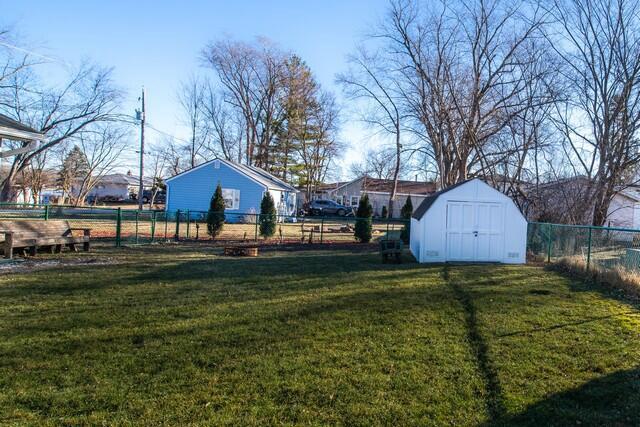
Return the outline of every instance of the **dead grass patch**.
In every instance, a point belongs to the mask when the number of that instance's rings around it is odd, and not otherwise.
[[[612,290],[622,292],[627,296],[634,299],[640,299],[640,272],[630,270],[621,265],[617,265],[610,268],[605,268],[596,264],[590,264],[588,273],[586,267],[586,262],[582,257],[576,256],[571,257],[563,257],[550,266],[553,269],[559,270],[570,274],[570,275],[594,281]]]

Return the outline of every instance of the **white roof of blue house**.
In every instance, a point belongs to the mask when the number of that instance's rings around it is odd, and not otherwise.
[[[216,161],[221,162],[243,174],[262,185],[268,189],[292,192],[299,192],[296,188],[288,184],[282,180],[263,170],[254,166],[246,165],[219,158],[216,158],[167,179],[166,183],[178,177],[181,177],[190,173],[198,169],[211,164]]]

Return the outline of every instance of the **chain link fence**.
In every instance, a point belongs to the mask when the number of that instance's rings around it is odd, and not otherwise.
[[[36,221],[63,220],[70,221],[74,227],[91,228],[92,241],[118,246],[136,244],[146,244],[165,241],[186,241],[209,240],[206,223],[207,211],[167,211],[123,209],[114,207],[81,207],[50,205],[18,204],[0,203],[0,220],[32,220]],[[325,216],[301,217],[277,215],[276,234],[266,239],[260,236],[259,224],[260,214],[225,212],[225,223],[221,232],[214,240],[222,242],[243,242],[256,241],[270,243],[346,243],[355,241],[354,230],[357,217],[331,217]],[[399,236],[401,231],[408,225],[408,220],[373,218],[372,223],[372,241],[388,234]]]
[[[529,223],[527,245],[529,258],[550,263],[562,262],[570,264],[575,268],[582,269],[586,272],[593,271],[608,271],[616,269],[621,269],[632,272],[640,272],[640,230],[622,228],[539,223],[533,222]]]

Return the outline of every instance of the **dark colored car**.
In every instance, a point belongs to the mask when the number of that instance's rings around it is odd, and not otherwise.
[[[344,216],[348,214],[352,213],[351,208],[340,204],[331,200],[315,200],[310,202],[308,208],[308,212],[312,215],[331,215]]]
[[[154,200],[154,204],[164,204],[166,201],[166,192],[161,190],[156,193]],[[144,190],[142,200],[145,204],[150,202],[153,196],[153,191],[151,190]]]

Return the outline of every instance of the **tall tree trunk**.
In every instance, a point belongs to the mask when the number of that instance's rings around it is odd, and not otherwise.
[[[17,171],[14,163],[8,173],[2,184],[2,188],[0,190],[0,202],[17,202],[17,193],[14,189],[14,185],[15,179],[17,175]]]
[[[401,149],[400,136],[399,119],[396,123],[396,159],[393,177],[393,183],[389,201],[388,218],[393,218],[394,214],[395,201],[396,197],[400,167],[401,157]]]

